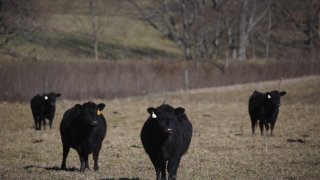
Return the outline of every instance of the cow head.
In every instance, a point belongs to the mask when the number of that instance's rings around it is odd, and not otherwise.
[[[81,116],[83,120],[85,123],[90,125],[93,126],[97,125],[98,123],[97,118],[98,120],[99,116],[102,116],[102,111],[105,107],[105,104],[101,103],[100,104],[96,104],[92,102],[87,102],[82,105],[78,105],[78,106],[81,110]]]
[[[265,94],[265,102],[270,106],[277,108],[279,108],[281,104],[280,101],[281,96],[283,96],[287,93],[285,91],[281,91],[281,92],[274,90],[275,91],[267,92]]]
[[[48,94],[43,94],[43,96],[42,96],[44,100],[47,104],[51,106],[55,106],[56,100],[56,98],[61,96],[61,94],[59,93],[50,93]]]
[[[183,113],[184,113],[185,109],[181,107],[179,107],[175,109],[169,105],[164,104],[156,108],[152,107],[150,107],[146,110],[149,114],[151,119],[156,122],[156,123],[160,130],[160,132],[166,135],[171,135],[175,133],[175,130],[174,121],[178,121],[178,116]]]

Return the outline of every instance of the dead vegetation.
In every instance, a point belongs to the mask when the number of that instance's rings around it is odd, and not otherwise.
[[[58,128],[64,111],[74,104],[80,102],[63,100],[57,101],[57,113],[53,125],[53,129],[35,133],[29,104],[0,103],[0,179],[139,179],[155,179],[153,167],[142,147],[139,136],[141,128],[147,116],[146,107],[159,105],[164,102],[176,106],[183,106],[194,127],[193,138],[188,152],[182,159],[178,175],[178,179],[318,179],[320,175],[320,156],[319,152],[320,142],[319,134],[320,128],[319,112],[320,106],[320,76],[315,76],[296,79],[213,88],[191,91],[187,93],[183,92],[159,94],[110,100],[94,100],[98,102],[103,102],[107,105],[104,113],[108,122],[108,131],[100,155],[100,172],[88,171],[84,173],[78,172],[79,166],[79,160],[75,151],[71,149],[67,162],[68,171],[61,171],[62,150],[60,136]],[[283,99],[279,117],[275,127],[275,137],[262,137],[258,134],[251,135],[250,123],[247,108],[248,97],[254,89],[262,91],[275,89],[286,90],[288,94]],[[89,163],[93,163],[92,156]]]
[[[86,99],[109,99],[142,95],[187,89],[196,89],[208,87],[272,80],[278,80],[304,76],[317,75],[320,73],[320,61],[305,61],[301,60],[291,61],[283,61],[269,60],[253,61],[246,63],[240,63],[236,62],[230,63],[229,67],[223,72],[219,69],[213,63],[205,62],[197,64],[193,62],[169,61],[114,61],[96,62],[92,63],[88,62],[60,62],[50,61],[36,62],[0,61],[0,101],[15,102],[29,102],[34,95],[52,91],[61,93],[63,98],[71,100]]]

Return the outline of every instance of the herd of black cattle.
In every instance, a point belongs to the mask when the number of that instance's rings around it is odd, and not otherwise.
[[[182,155],[186,152],[190,144],[192,136],[192,125],[185,113],[185,109],[181,107],[175,108],[167,104],[163,104],[156,108],[152,107],[147,108],[149,116],[143,126],[140,134],[143,147],[148,155],[154,166],[157,180],[166,179],[166,172],[167,170],[169,179],[176,179],[177,172]],[[93,154],[95,172],[99,169],[98,162],[99,152],[102,146],[102,143],[107,131],[107,125],[106,120],[101,112],[106,105],[102,103],[98,104],[91,102],[87,102],[81,105],[76,104],[64,113],[60,126],[60,131],[63,148],[63,159],[61,169],[66,169],[66,159],[71,148],[76,150],[80,158],[80,170],[82,173],[86,169],[90,169],[88,161],[89,154]],[[279,111],[280,103],[280,97],[286,95],[285,91],[280,92],[275,90],[275,91],[263,93],[255,91],[249,98],[249,113],[251,120],[252,134],[255,134],[255,128],[259,122],[261,135],[263,135],[263,126],[268,133],[270,123],[271,135],[272,135]],[[41,130],[41,125],[45,128],[47,118],[51,129],[56,107],[55,106],[56,98],[62,95],[59,93],[48,93],[50,94],[37,95],[31,99],[31,107],[36,130]]]

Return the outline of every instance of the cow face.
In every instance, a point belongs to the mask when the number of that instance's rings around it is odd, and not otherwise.
[[[51,93],[47,94],[44,94],[43,97],[44,101],[49,105],[51,106],[55,106],[56,100],[56,98],[61,96],[61,94],[59,93]]]
[[[102,103],[98,104],[98,105],[92,102],[87,102],[82,105],[81,108],[82,117],[85,123],[90,125],[92,126],[96,126],[98,123],[97,118],[102,115],[102,111],[105,107],[105,104]]]
[[[277,91],[271,91],[273,92],[269,92],[265,93],[265,100],[267,103],[269,105],[276,108],[279,108],[281,104],[280,101],[281,96],[283,96],[287,93],[284,91],[281,92]]]
[[[178,117],[180,113],[184,113],[185,110],[183,108],[179,107],[175,109],[168,105],[163,105],[157,108],[151,107],[150,106],[147,110],[147,111],[150,115],[150,117],[154,122],[155,120],[157,124],[160,129],[161,132],[166,135],[173,135],[175,131],[174,121],[178,121]]]

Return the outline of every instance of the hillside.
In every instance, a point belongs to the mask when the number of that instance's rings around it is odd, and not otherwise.
[[[2,55],[1,59],[35,60],[48,61],[56,60],[61,61],[79,60],[90,61],[94,58],[94,53],[93,49],[94,43],[92,39],[93,34],[92,23],[89,8],[89,1],[84,0],[76,1],[53,1],[43,0],[39,1],[35,0],[31,5],[27,6],[32,12],[22,8],[18,9],[17,25],[13,26],[17,31],[8,35],[4,34],[0,36],[0,42],[4,41],[4,37],[8,42],[0,51]],[[96,10],[97,15],[96,19],[97,23],[97,36],[99,43],[99,57],[101,60],[138,59],[159,59],[178,58],[181,54],[175,45],[171,42],[165,39],[157,32],[145,23],[139,19],[137,12],[135,12],[133,6],[126,1],[115,1],[97,1]]]
[[[305,59],[318,57],[319,39],[318,31],[319,23],[318,18],[320,3],[312,0],[306,2],[297,0],[287,1],[260,1],[255,4],[253,0],[224,2],[212,1],[202,1],[192,0],[187,3],[183,1],[111,0],[72,0],[68,1],[32,0],[28,1],[12,0],[3,2],[3,6],[0,10],[0,60],[9,59],[43,61],[52,60],[66,61],[75,60],[93,61],[97,51],[99,60],[144,60],[156,59],[177,60],[188,59],[205,61],[209,60],[214,61],[263,58],[268,59]]]
[[[320,177],[320,157],[319,153],[320,141],[319,135],[320,127],[319,115],[320,103],[320,76],[315,76],[286,80],[203,89],[187,92],[165,93],[111,100],[97,99],[93,101],[106,103],[106,108],[103,112],[108,121],[108,130],[100,156],[100,172],[89,171],[82,174],[78,172],[79,162],[76,152],[71,149],[67,162],[68,171],[59,171],[62,158],[62,150],[60,136],[58,128],[64,111],[80,101],[57,100],[57,113],[53,125],[53,129],[35,133],[29,104],[23,103],[0,103],[0,179],[155,179],[154,171],[151,163],[141,145],[139,135],[142,126],[147,117],[146,109],[150,106],[157,106],[165,102],[175,106],[183,106],[194,127],[192,142],[187,153],[182,159],[178,174],[178,179],[266,179],[316,179]],[[288,94],[282,98],[280,114],[274,131],[275,137],[262,137],[258,134],[251,135],[250,123],[247,108],[248,98],[253,90],[268,91],[273,89],[286,90]],[[88,163],[93,164],[91,156]]]

